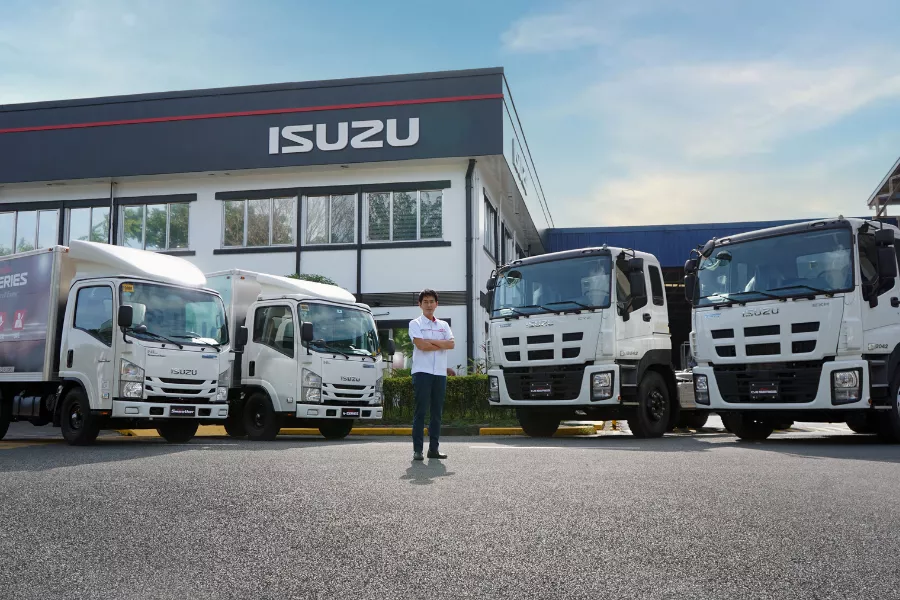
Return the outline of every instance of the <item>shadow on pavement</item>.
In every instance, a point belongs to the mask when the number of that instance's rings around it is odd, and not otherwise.
[[[405,475],[400,477],[401,480],[406,480],[415,485],[429,485],[433,484],[435,479],[452,476],[455,472],[448,472],[445,465],[439,460],[429,460],[427,463],[419,461],[412,461],[410,467],[407,468]]]

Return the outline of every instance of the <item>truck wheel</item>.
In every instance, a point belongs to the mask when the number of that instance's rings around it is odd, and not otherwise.
[[[854,432],[858,434],[873,434],[878,433],[878,429],[877,422],[871,417],[874,416],[866,413],[852,415],[846,422],[847,426]]]
[[[199,423],[195,421],[172,421],[160,424],[157,428],[157,432],[169,443],[187,443],[194,437],[199,427]]]
[[[243,415],[239,410],[234,407],[230,407],[229,414],[224,423],[224,427],[227,434],[231,437],[242,438],[247,436],[247,432],[244,424]]]
[[[353,419],[341,419],[337,420],[329,420],[322,423],[318,428],[320,432],[326,439],[333,440],[343,439],[349,435],[353,427],[354,421]]]
[[[881,412],[879,423],[879,436],[885,441],[891,443],[900,443],[900,370],[895,375],[891,387],[891,401],[890,410]]]
[[[764,440],[770,436],[774,430],[773,425],[765,420],[755,419],[748,415],[744,414],[723,414],[721,417],[726,429],[742,440],[757,441]]]
[[[61,409],[61,428],[64,439],[71,445],[80,446],[93,444],[100,432],[100,423],[98,417],[91,414],[89,402],[87,396],[81,388],[76,387],[69,391],[64,400]]]
[[[709,413],[706,411],[684,411],[682,412],[678,422],[678,427],[681,428],[702,429],[705,425],[709,417]]]
[[[281,427],[279,415],[274,411],[270,398],[266,394],[257,392],[247,400],[244,409],[244,427],[250,440],[257,441],[270,441],[275,439]]]
[[[634,437],[643,438],[654,438],[663,436],[668,429],[672,407],[670,401],[668,388],[662,376],[654,371],[648,371],[643,378],[638,388],[638,406],[635,413],[628,419],[628,423]]]
[[[0,440],[3,439],[8,431],[12,418],[12,403],[6,401],[0,396]]]
[[[558,429],[561,419],[552,415],[538,410],[528,409],[516,409],[517,418],[525,434],[530,437],[545,438],[552,437]]]

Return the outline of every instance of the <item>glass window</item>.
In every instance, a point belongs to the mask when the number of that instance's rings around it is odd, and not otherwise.
[[[5,256],[13,253],[15,245],[15,218],[16,214],[13,212],[7,212],[5,213],[0,213],[0,256]]]
[[[328,223],[329,217],[329,207],[330,201],[329,197],[311,197],[307,199],[307,236],[306,243],[315,244],[328,243],[329,237]]]
[[[110,215],[110,209],[107,205],[103,207],[93,207],[91,210],[91,224],[90,241],[100,243],[109,243]]]
[[[83,288],[78,291],[74,319],[74,327],[85,332],[99,340],[108,346],[112,346],[113,326],[113,305],[112,288],[105,286]]]
[[[276,245],[291,245],[295,244],[294,221],[296,198],[268,198],[249,200],[231,200],[223,202],[223,230],[222,243],[223,247],[264,247]]]
[[[177,203],[175,204],[155,204],[135,206],[123,206],[121,212],[122,218],[121,233],[122,245],[133,248],[144,249],[151,251],[161,251],[188,248],[189,214],[189,203]],[[96,219],[101,223],[104,218],[102,214]]]
[[[290,306],[270,306],[256,309],[253,336],[253,341],[266,345],[290,357],[294,357],[294,324]]]
[[[662,282],[660,271],[655,265],[651,265],[649,268],[651,287],[651,293],[654,305],[662,306],[665,304],[664,289]]]
[[[390,241],[410,241],[442,238],[442,190],[422,190],[418,191],[386,192],[370,193],[366,195],[368,212],[366,242]]]
[[[497,257],[497,242],[496,238],[497,222],[497,213],[486,196],[484,202],[485,216],[483,237],[484,243],[484,247],[492,256]]]
[[[16,229],[16,252],[26,252],[36,249],[37,222],[37,211],[17,212]]]
[[[331,198],[331,225],[330,230],[332,243],[355,243],[356,207],[356,195],[346,195],[344,196],[335,196]]]
[[[388,191],[383,193],[371,193],[367,195],[368,201],[368,232],[367,241],[373,242],[390,240],[391,218],[391,195]]]
[[[356,238],[356,195],[334,195],[328,196],[308,197],[306,202],[307,210],[307,227],[306,244],[318,244],[339,243],[343,244],[354,243]]]
[[[72,209],[68,210],[68,232],[66,238],[66,243],[76,240],[103,243],[109,243],[109,218],[110,210],[108,206],[94,207]]]
[[[420,221],[420,239],[433,239],[442,237],[442,191],[439,190],[435,191],[419,191],[421,204]]]
[[[400,192],[393,195],[392,236],[393,240],[398,241],[415,240],[417,237],[417,213],[416,192]]]
[[[355,355],[376,356],[381,352],[377,330],[373,317],[369,312],[337,306],[312,303],[300,303],[298,309],[300,322],[313,322],[314,332],[314,339],[308,346],[315,351],[337,351]]]
[[[133,327],[128,330],[128,335],[159,343],[161,335],[184,344],[204,346],[225,344],[228,340],[224,305],[221,299],[212,293],[200,290],[140,282],[129,282],[120,284],[120,302],[133,308]]]

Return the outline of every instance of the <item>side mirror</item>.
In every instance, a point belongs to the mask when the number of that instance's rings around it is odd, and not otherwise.
[[[635,257],[627,260],[627,270],[630,272],[638,272],[643,273],[644,262],[643,258],[639,258]]]
[[[237,329],[235,337],[235,347],[242,349],[246,346],[249,338],[248,330],[246,326],[242,326]]]
[[[393,339],[389,339],[387,342],[386,346],[387,352],[388,355],[392,356],[396,353],[396,348],[395,343]]]
[[[894,234],[892,230],[888,229],[881,229],[875,231],[875,241],[878,246],[894,246]]]
[[[490,277],[486,283],[486,287],[488,291],[493,291],[496,287],[496,278],[494,277]]]
[[[133,307],[129,305],[121,305],[118,310],[117,321],[119,327],[131,327],[133,323]]]
[[[314,340],[313,322],[303,322],[301,329],[301,340],[306,343],[308,343]]]
[[[688,273],[684,278],[684,290],[685,298],[689,303],[693,303],[694,297],[696,290],[696,286],[697,278],[696,274],[692,272],[688,272]]]
[[[697,270],[698,266],[698,259],[690,259],[685,262],[684,269],[685,273],[693,273]]]
[[[882,246],[877,248],[878,268],[878,275],[880,279],[890,279],[897,276],[897,266],[894,248]]]
[[[640,300],[645,299],[647,295],[645,279],[643,271],[633,271],[627,276],[631,285],[631,294],[630,296],[635,304],[640,304]]]

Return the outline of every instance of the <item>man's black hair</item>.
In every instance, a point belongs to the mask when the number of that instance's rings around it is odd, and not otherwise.
[[[437,303],[438,301],[438,296],[437,292],[431,289],[426,288],[419,293],[418,298],[418,304],[421,304],[425,297],[432,296]]]

